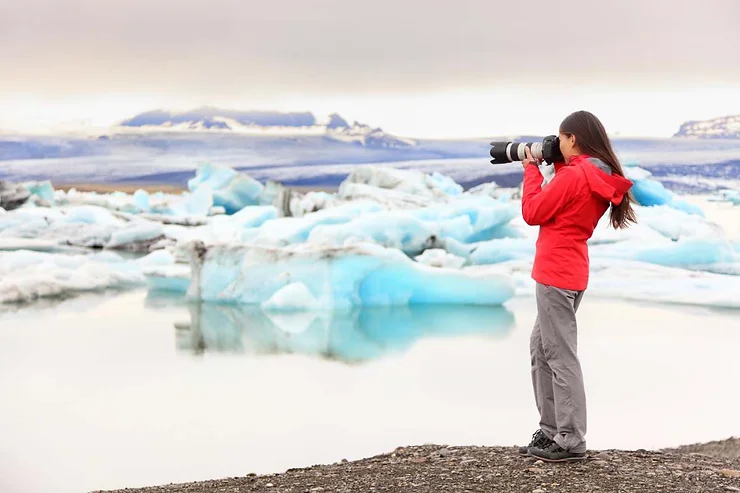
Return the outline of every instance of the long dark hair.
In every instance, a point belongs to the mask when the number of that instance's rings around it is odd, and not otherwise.
[[[563,134],[575,136],[575,144],[580,151],[592,157],[598,158],[609,166],[614,174],[624,177],[623,169],[613,149],[609,138],[604,127],[598,118],[590,112],[584,111],[578,111],[571,114],[562,121],[559,131]],[[616,229],[624,229],[631,223],[637,222],[635,213],[631,203],[635,201],[630,193],[626,193],[619,205],[611,204],[610,223]]]

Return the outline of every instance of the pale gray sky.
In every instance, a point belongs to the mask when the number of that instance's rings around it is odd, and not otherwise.
[[[572,106],[603,107],[604,116],[622,122],[625,100],[655,105],[655,133],[671,118],[705,117],[740,111],[740,0],[629,0],[604,2],[591,0],[542,1],[420,0],[207,0],[0,0],[0,57],[3,61],[0,94],[0,123],[37,119],[104,122],[152,107],[189,107],[207,103],[243,107],[346,112],[349,119],[360,119],[408,134],[486,134],[502,121],[486,126],[487,118],[503,120],[529,112],[557,119]],[[618,132],[649,133],[650,115],[647,122],[619,125]],[[434,119],[434,105],[447,112]]]

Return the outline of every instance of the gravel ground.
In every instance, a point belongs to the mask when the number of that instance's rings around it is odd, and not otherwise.
[[[118,490],[130,493],[240,493],[253,492],[328,493],[409,492],[426,493],[455,492],[479,492],[574,493],[591,492],[650,493],[659,491],[664,493],[719,492],[740,492],[740,438],[694,445],[672,450],[654,451],[590,451],[588,460],[567,464],[550,464],[519,456],[515,448],[485,447],[460,447],[424,446],[400,448],[391,453],[357,461],[289,470],[285,473],[265,476],[250,475],[246,477],[136,489]]]

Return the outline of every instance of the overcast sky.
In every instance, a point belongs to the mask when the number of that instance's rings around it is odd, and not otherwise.
[[[323,112],[335,111],[409,136],[482,135],[504,131],[518,132],[556,126],[568,112],[583,108],[596,112],[612,132],[651,134],[671,133],[682,120],[740,113],[740,0],[509,1],[455,0],[207,0],[0,0],[0,126],[13,127],[64,121],[107,123],[153,107],[189,108],[203,104]]]

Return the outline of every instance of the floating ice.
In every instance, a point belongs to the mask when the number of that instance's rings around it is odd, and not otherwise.
[[[0,303],[25,302],[40,298],[57,297],[80,292],[132,287],[141,285],[146,281],[140,269],[136,264],[124,260],[119,256],[109,252],[92,255],[75,255],[53,254],[21,250],[10,252],[0,252]]]
[[[49,205],[53,205],[55,201],[55,191],[50,181],[43,181],[41,182],[27,182],[23,184],[32,196],[36,196],[47,204]]]
[[[265,222],[277,218],[278,212],[274,206],[249,206],[230,216],[218,216],[211,218],[207,225],[196,227],[170,226],[165,227],[165,235],[182,243],[197,239],[207,244],[220,243],[240,243],[253,236]]]
[[[701,267],[713,264],[732,263],[740,260],[740,256],[736,254],[730,242],[726,238],[716,237],[714,238],[689,238],[673,241],[666,239],[650,242],[639,240],[624,241],[616,243],[592,246],[590,250],[591,258],[604,258],[633,260],[668,266],[681,267]]]
[[[734,205],[740,205],[740,191],[729,189],[724,190],[719,190],[718,194],[721,201],[726,201],[731,203]]]
[[[340,246],[356,242],[372,242],[382,246],[399,249],[411,255],[418,255],[426,249],[441,245],[446,238],[462,242],[473,242],[497,236],[497,229],[509,222],[518,213],[515,205],[498,201],[487,196],[462,198],[451,202],[444,206],[434,206],[408,211],[385,211],[364,215],[344,223],[316,227],[309,236],[308,242],[318,244]]]
[[[438,267],[461,268],[466,262],[466,258],[459,257],[442,249],[427,249],[420,255],[414,258],[416,261],[423,264],[434,267]]]
[[[305,307],[307,290],[315,300],[311,306],[324,309],[345,308],[358,305],[367,306],[401,305],[422,303],[473,304],[498,305],[513,296],[513,286],[507,276],[472,277],[458,270],[429,267],[415,262],[399,251],[368,244],[359,244],[342,248],[330,248],[311,245],[299,245],[282,248],[251,246],[214,246],[207,248],[196,243],[193,247],[193,278],[189,292],[190,297],[207,301],[258,304],[266,302],[282,289],[291,284],[303,284],[306,290],[291,288],[270,304],[272,309],[288,310]]]
[[[350,221],[354,218],[382,210],[381,205],[360,201],[358,202],[349,202],[335,207],[327,208],[300,218],[288,217],[269,219],[257,226],[245,230],[241,235],[241,241],[266,245],[286,245],[306,242],[314,229],[322,225],[342,224]]]
[[[358,307],[344,311],[322,311],[279,313],[267,313],[253,305],[228,305],[204,303],[189,306],[190,322],[186,325],[178,325],[177,344],[181,350],[198,351],[233,352],[255,354],[298,354],[327,357],[349,363],[367,361],[407,350],[421,339],[469,335],[503,337],[515,326],[514,315],[502,306],[487,306],[433,305],[393,307]]]
[[[227,214],[232,214],[247,206],[261,204],[260,196],[264,189],[264,185],[245,174],[239,173],[231,168],[209,164],[204,164],[198,167],[196,176],[188,181],[188,189],[194,192],[207,185],[212,191],[214,205],[223,207]]]
[[[84,247],[140,249],[163,234],[162,226],[139,218],[129,221],[113,215],[109,210],[94,206],[79,206],[60,208],[24,208],[15,210],[0,217],[0,238],[21,238],[53,240],[60,244]]]
[[[191,269],[190,265],[184,264],[172,264],[170,265],[161,265],[147,266],[143,267],[143,272],[146,277],[147,286],[150,292],[171,292],[180,294],[188,292],[191,282]]]
[[[522,259],[533,258],[535,253],[535,243],[533,238],[502,238],[480,243],[476,245],[474,250],[470,253],[470,260],[472,264],[489,264],[503,262],[516,259]]]
[[[652,174],[648,171],[637,166],[625,166],[624,169],[626,177],[634,182],[631,192],[638,203],[645,206],[665,205],[692,214],[703,216],[704,214],[700,207],[689,203],[679,198],[672,192],[668,190],[658,181],[651,178]]]
[[[379,166],[361,166],[352,171],[342,184],[363,184],[382,189],[389,189],[406,194],[430,198],[458,195],[463,192],[463,187],[456,183],[450,178],[439,173],[426,174],[418,171],[397,169]]]

